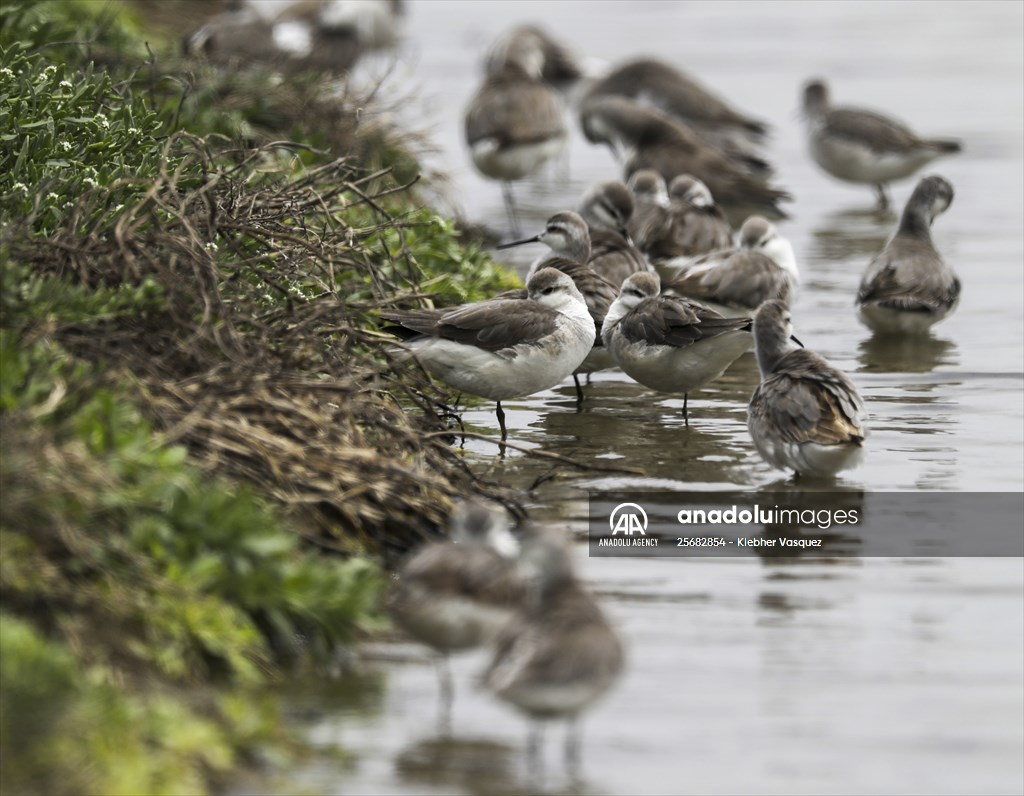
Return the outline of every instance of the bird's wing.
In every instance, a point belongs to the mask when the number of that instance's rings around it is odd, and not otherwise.
[[[772,426],[788,442],[795,443],[814,442],[823,445],[858,443],[864,439],[863,419],[864,409],[863,403],[855,387],[844,374],[834,368],[818,355],[805,349],[800,349],[785,356],[771,375],[764,379],[755,391],[750,404],[750,411],[755,418]]]
[[[895,238],[883,251],[870,262],[860,284],[856,300],[858,304],[873,303],[905,311],[933,312],[948,307],[959,299],[960,282],[943,262],[932,246],[924,242]]]
[[[825,133],[863,145],[877,152],[901,152],[923,145],[917,135],[901,122],[871,111],[854,108],[836,108],[828,112],[825,117]]]
[[[750,318],[725,318],[713,310],[697,302],[677,296],[661,295],[646,300],[624,317],[619,324],[619,329],[627,340],[657,345],[684,347],[701,340],[713,337],[727,332],[751,328]]]
[[[692,269],[666,285],[681,295],[738,308],[754,309],[767,300],[778,298],[788,302],[792,292],[792,281],[788,274],[766,255],[756,251],[742,250],[717,266],[705,269]]]
[[[495,299],[446,310],[419,310],[405,311],[397,310],[382,312],[380,317],[425,336],[440,338],[494,352],[518,345],[532,345],[538,343],[557,329],[559,315],[557,311],[531,300]]]

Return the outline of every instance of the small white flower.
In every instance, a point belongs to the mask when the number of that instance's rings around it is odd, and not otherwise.
[[[65,79],[60,82],[59,85],[60,88],[73,89],[73,84],[69,81]]]
[[[53,192],[49,192],[46,197],[49,200],[57,201],[59,198],[57,194]]]
[[[129,127],[127,131],[129,135],[140,135],[142,131],[138,128],[134,127]]]
[[[67,152],[71,151],[73,149],[73,145],[68,141],[62,139],[59,143],[59,147],[60,147],[62,151]]]
[[[108,129],[110,125],[109,121],[105,115],[99,113],[94,116],[94,121],[98,122],[104,129]]]
[[[86,176],[83,180],[83,182],[91,187],[98,187],[98,182],[94,178],[90,176]]]
[[[205,244],[205,248],[206,250],[214,252],[218,250],[218,246],[214,241],[210,241]]]
[[[14,183],[12,190],[21,192],[26,193],[28,192],[28,187],[23,183],[19,181]]]
[[[43,75],[46,77],[49,77],[56,73],[57,70],[56,66],[50,65],[44,69]]]
[[[10,69],[5,67],[5,68],[0,69],[0,76],[7,79],[13,79],[15,76],[14,72]]]

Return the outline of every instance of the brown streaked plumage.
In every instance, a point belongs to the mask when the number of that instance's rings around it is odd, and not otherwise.
[[[824,478],[834,477],[839,471],[854,467],[862,460],[865,437],[863,400],[849,378],[816,353],[800,347],[793,337],[789,309],[781,301],[773,300],[761,305],[754,319],[755,347],[762,379],[752,396],[748,408],[748,427],[756,449],[769,464],[780,469],[793,469],[797,475]]]

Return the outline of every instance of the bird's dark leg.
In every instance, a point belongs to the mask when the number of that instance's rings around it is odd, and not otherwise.
[[[501,432],[501,440],[505,441],[507,437],[507,431],[505,421],[505,414],[501,406],[500,401],[497,401],[496,410],[496,414],[499,424]]]
[[[437,669],[439,681],[440,695],[439,728],[442,734],[446,734],[450,730],[452,709],[454,698],[454,688],[448,655],[443,653],[437,660]]]
[[[875,185],[875,189],[877,198],[877,209],[881,212],[888,211],[890,204],[889,196],[884,183],[879,183]]]
[[[543,722],[539,721],[534,721],[531,726],[527,746],[527,763],[528,769],[537,779],[536,784],[539,784],[543,779]]]
[[[503,197],[506,210],[512,230],[514,237],[520,237],[522,233],[520,227],[518,213],[514,198],[511,182],[505,181],[502,184]]]
[[[577,405],[580,406],[583,404],[584,397],[581,384],[578,375],[574,372],[573,377],[575,385],[577,398]]]
[[[682,412],[684,420],[685,425],[688,429],[689,424],[688,421],[688,393],[684,393],[684,404]]]
[[[569,722],[567,728],[565,742],[565,764],[567,772],[574,777],[578,774],[581,758],[581,735],[579,723],[578,719],[574,719]]]

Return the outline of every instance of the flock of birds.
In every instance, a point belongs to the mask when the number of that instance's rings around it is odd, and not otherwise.
[[[560,157],[567,144],[569,96],[587,140],[610,147],[623,168],[620,177],[592,185],[576,207],[552,214],[541,233],[504,246],[544,243],[551,251],[532,263],[524,289],[458,308],[391,310],[381,316],[425,370],[460,391],[495,400],[502,441],[508,436],[501,401],[547,390],[573,375],[579,401],[584,400],[579,376],[615,366],[651,390],[684,395],[683,414],[688,423],[688,395],[713,381],[753,346],[761,377],[748,406],[748,428],[755,448],[769,465],[805,477],[831,478],[861,461],[866,436],[863,401],[849,378],[795,338],[789,309],[801,281],[793,248],[774,226],[791,195],[772,184],[773,170],[764,152],[768,126],[736,109],[671,64],[644,57],[590,75],[570,50],[538,27],[526,24],[503,33],[486,54],[484,81],[467,106],[464,131],[472,162],[484,176],[501,182],[510,225],[519,237],[519,220],[512,185]],[[569,719],[565,758],[571,766],[579,761],[578,716],[613,685],[623,667],[622,645],[592,596],[576,581],[565,541],[528,529],[520,547],[500,510],[470,501],[455,509],[449,539],[418,549],[397,574],[388,605],[398,625],[440,654],[441,697],[449,710],[454,696],[446,655],[492,643],[494,652],[481,684],[537,722],[529,752],[537,756],[543,720]],[[347,69],[359,54],[392,41],[401,0],[296,0],[271,16],[258,4],[228,0],[228,10],[188,38],[187,47],[220,59],[282,57],[289,63]],[[857,317],[878,336],[921,335],[956,308],[961,283],[931,243],[930,225],[952,203],[953,187],[934,174],[919,180],[888,243],[867,265],[855,301]],[[957,141],[920,137],[904,124],[874,111],[832,105],[826,83],[817,79],[804,86],[803,105],[810,156],[825,172],[841,180],[873,187],[880,211],[889,208],[888,183],[911,176],[935,158],[961,150]],[[744,219],[735,234],[729,218]]]
[[[718,377],[753,346],[761,377],[748,405],[748,427],[754,446],[766,463],[800,477],[831,478],[861,461],[866,436],[863,400],[848,377],[794,337],[790,307],[800,282],[794,249],[773,224],[789,194],[771,184],[772,168],[763,155],[766,125],[737,111],[670,64],[648,58],[633,60],[589,80],[570,52],[536,26],[520,26],[502,35],[486,56],[484,82],[470,102],[464,124],[472,162],[484,176],[501,181],[509,221],[518,234],[519,220],[511,183],[533,174],[562,153],[568,134],[564,91],[584,89],[576,107],[586,139],[610,146],[623,167],[622,176],[592,185],[575,208],[554,213],[540,233],[497,248],[542,243],[550,249],[530,266],[525,288],[461,307],[387,311],[381,316],[425,370],[460,391],[495,400],[502,441],[508,436],[501,401],[548,389],[572,375],[580,402],[584,399],[579,376],[615,366],[649,389],[684,396],[683,415],[688,425],[688,396]],[[612,685],[623,667],[622,646],[594,600],[574,579],[566,547],[546,535],[528,531],[518,561],[507,528],[496,513],[471,503],[455,511],[451,540],[425,546],[399,571],[389,607],[399,626],[442,655],[493,642],[492,658],[481,684],[537,722],[529,747],[531,756],[538,754],[541,721],[567,718],[566,763],[579,762],[577,717]],[[956,308],[961,284],[931,243],[930,224],[952,203],[953,187],[939,175],[921,178],[904,209],[894,234],[864,273],[855,301],[857,316],[877,335],[920,335]],[[933,158],[961,149],[956,141],[920,138],[904,125],[876,112],[830,105],[826,84],[816,79],[805,86],[804,100],[810,155],[832,177],[874,187],[881,212],[889,208],[888,182],[911,176]],[[442,696],[449,707],[453,693],[447,666],[442,666]],[[734,238],[729,214],[747,214]]]
[[[520,226],[511,183],[535,173],[561,153],[568,139],[566,90],[576,92],[580,125],[589,141],[609,145],[623,166],[623,177],[594,184],[576,208],[551,215],[542,233],[497,248],[543,242],[551,251],[531,266],[525,290],[460,307],[385,312],[383,318],[427,371],[460,391],[495,400],[502,441],[508,436],[501,401],[548,389],[572,375],[581,401],[580,375],[615,366],[649,389],[684,396],[683,415],[688,425],[688,395],[713,381],[753,345],[762,377],[748,407],[748,426],[754,446],[767,463],[802,477],[829,478],[860,463],[866,434],[863,401],[848,377],[794,338],[789,308],[798,288],[799,274],[793,248],[769,219],[786,218],[779,206],[791,196],[771,184],[772,170],[763,151],[767,125],[736,110],[675,67],[649,57],[630,61],[595,78],[587,77],[570,51],[536,26],[524,25],[506,32],[492,45],[485,61],[485,78],[466,110],[465,131],[472,162],[483,175],[501,181],[511,226]],[[953,187],[941,176],[923,177],[905,206],[894,235],[867,267],[855,301],[859,319],[878,335],[922,334],[957,306],[961,283],[931,243],[930,224],[952,203]],[[839,179],[874,186],[881,211],[889,206],[887,183],[911,175],[938,156],[960,150],[957,141],[921,138],[900,122],[868,110],[832,106],[824,81],[808,82],[803,101],[811,156],[826,172]],[[729,216],[748,213],[734,241]]]
[[[433,542],[419,549],[400,569],[388,598],[388,610],[402,630],[437,651],[443,725],[449,724],[454,692],[448,661],[449,654],[488,645],[492,647],[491,658],[479,681],[484,687],[528,716],[533,722],[528,751],[533,772],[541,770],[543,725],[547,720],[568,719],[564,760],[573,773],[580,763],[579,715],[613,686],[625,665],[622,644],[592,595],[576,580],[567,541],[534,528],[526,528],[521,546],[512,532],[502,509],[470,500],[457,506],[452,515],[450,541]]]

